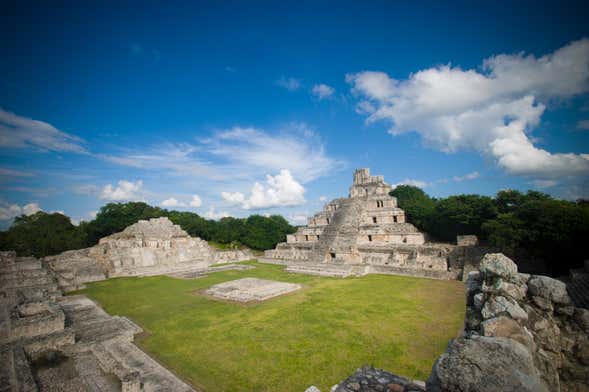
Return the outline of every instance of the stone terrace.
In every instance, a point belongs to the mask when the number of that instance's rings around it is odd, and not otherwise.
[[[302,287],[297,284],[283,282],[254,278],[244,278],[217,284],[204,291],[206,294],[220,299],[229,300],[240,302],[263,301],[281,295],[298,290]]]

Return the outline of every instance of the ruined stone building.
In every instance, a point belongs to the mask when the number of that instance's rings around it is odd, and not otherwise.
[[[191,237],[188,233],[165,217],[141,220],[118,233],[102,238],[97,245],[85,249],[68,251],[58,255],[44,258],[56,276],[61,288],[68,291],[82,287],[83,283],[104,279],[108,277],[167,274],[188,270],[203,269],[213,264],[249,260],[252,256],[250,250],[218,250],[208,245],[206,241],[196,237]]]
[[[383,176],[371,176],[368,168],[355,170],[349,197],[336,199],[327,203],[322,211],[309,218],[307,226],[299,228],[295,234],[288,235],[285,243],[278,244],[276,249],[267,251],[265,255],[268,260],[283,261],[292,264],[296,263],[321,264],[332,267],[341,266],[365,266],[361,273],[374,272],[392,272],[446,278],[457,277],[448,270],[456,246],[448,244],[431,243],[427,241],[426,235],[406,220],[405,212],[397,206],[397,199],[389,194],[392,187],[384,181]],[[465,240],[465,247],[476,245],[475,240]]]

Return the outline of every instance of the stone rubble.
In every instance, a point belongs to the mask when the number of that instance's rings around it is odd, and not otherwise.
[[[386,371],[369,366],[365,366],[357,370],[357,371],[345,380],[331,388],[331,392],[423,392],[426,390],[424,381],[412,380],[398,376]]]
[[[502,254],[487,254],[482,260],[479,272],[470,272],[467,284],[467,305],[465,329],[461,337],[451,342],[446,352],[436,362],[427,383],[428,391],[488,391],[507,390],[530,391],[589,391],[589,310],[573,307],[563,282],[544,276],[534,276],[518,273],[516,264]]]

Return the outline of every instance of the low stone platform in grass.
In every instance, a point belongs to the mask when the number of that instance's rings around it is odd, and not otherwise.
[[[205,291],[206,294],[216,298],[235,301],[239,302],[262,301],[300,289],[302,286],[298,284],[275,281],[255,278],[244,278],[214,285]]]

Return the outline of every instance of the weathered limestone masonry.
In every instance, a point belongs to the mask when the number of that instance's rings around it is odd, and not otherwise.
[[[399,377],[382,370],[364,367],[345,380],[331,388],[331,392],[380,392],[384,391],[479,392],[511,391],[532,392],[552,391],[575,392],[589,391],[589,310],[573,306],[563,282],[544,276],[518,273],[516,264],[502,254],[486,254],[478,270],[470,273],[467,282],[467,306],[464,330],[462,336],[450,342],[446,351],[437,359],[425,386],[420,382]]]
[[[167,217],[141,220],[122,231],[101,239],[98,245],[85,249],[65,252],[56,256],[46,257],[44,260],[57,277],[62,290],[69,291],[81,288],[84,283],[103,279],[107,277],[152,275],[174,273],[199,269],[205,269],[212,264],[248,260],[254,257],[249,250],[239,250],[221,251],[213,248],[205,241],[199,238],[190,236],[177,225],[173,224]]]
[[[102,391],[106,392],[115,391],[131,392],[146,391],[194,391],[191,387],[180,380],[139,349],[132,343],[135,335],[143,331],[126,317],[110,316],[90,300],[82,296],[63,297],[56,280],[41,261],[31,258],[17,258],[14,252],[0,252],[0,391]]]
[[[278,244],[276,249],[265,252],[265,261],[283,262],[289,265],[288,271],[338,276],[344,276],[352,274],[361,275],[367,273],[395,273],[449,279],[459,277],[462,266],[471,254],[466,252],[453,256],[458,248],[471,248],[478,244],[475,236],[466,236],[460,239],[459,247],[450,244],[428,243],[424,234],[406,220],[404,211],[398,207],[396,198],[389,195],[392,186],[384,182],[383,176],[371,176],[368,169],[356,169],[348,198],[335,199],[326,204],[323,210],[309,219],[306,227],[299,228],[296,233],[287,236],[287,242]],[[452,256],[456,260],[453,264],[457,269],[449,269],[449,260]]]
[[[462,337],[453,341],[446,352],[436,362],[428,382],[428,391],[484,391],[507,390],[530,391],[589,391],[589,310],[574,307],[563,282],[548,277],[518,273],[516,264],[502,254],[487,254],[481,262],[480,271],[470,273],[467,283],[467,307],[465,329]]]

